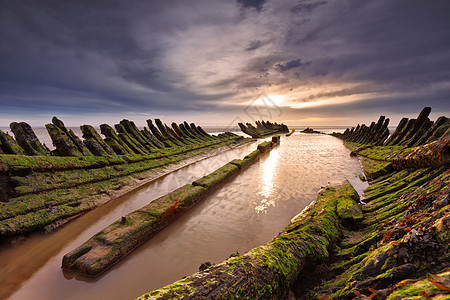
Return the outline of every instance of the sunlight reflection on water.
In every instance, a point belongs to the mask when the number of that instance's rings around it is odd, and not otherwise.
[[[358,159],[349,156],[350,151],[343,146],[342,141],[330,136],[313,134],[309,135],[296,132],[289,137],[282,136],[281,145],[273,149],[270,153],[261,155],[260,161],[251,166],[206,199],[155,236],[113,267],[100,277],[93,280],[79,277],[71,277],[65,278],[60,268],[62,256],[70,249],[81,244],[96,232],[126,213],[144,205],[149,201],[210,172],[234,158],[241,158],[255,149],[255,144],[233,151],[233,155],[225,153],[190,166],[173,173],[129,195],[121,204],[100,216],[95,216],[102,222],[87,226],[82,221],[91,215],[97,215],[102,209],[95,210],[69,224],[55,235],[50,235],[46,243],[53,244],[59,235],[72,236],[74,228],[82,232],[78,237],[74,235],[59,253],[52,253],[53,257],[18,290],[10,299],[46,299],[131,299],[151,290],[165,285],[197,271],[200,263],[207,261],[214,263],[221,262],[237,251],[242,254],[259,245],[266,243],[285,227],[291,219],[316,198],[318,190],[329,183],[337,183],[347,179],[354,181],[358,180],[357,175],[362,172]]]
[[[255,211],[259,213],[266,213],[268,206],[274,206],[275,202],[271,196],[272,196],[275,191],[274,188],[274,177],[277,175],[276,170],[280,155],[278,149],[273,149],[270,153],[266,154],[269,156],[260,164],[261,175],[258,181],[260,190],[257,194],[263,197],[260,201],[260,204],[256,204]]]

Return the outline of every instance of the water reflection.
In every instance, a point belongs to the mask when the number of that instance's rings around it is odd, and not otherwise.
[[[60,271],[61,261],[63,255],[124,214],[139,207],[177,187],[211,172],[217,164],[222,165],[234,158],[241,158],[255,149],[255,145],[242,149],[243,153],[226,154],[178,171],[130,195],[116,207],[107,211],[108,205],[95,210],[73,222],[46,240],[44,246],[30,248],[31,259],[36,258],[36,253],[45,252],[52,258],[10,297],[15,300],[30,299],[41,300],[64,299],[68,300],[121,299],[131,299],[151,290],[165,285],[197,271],[200,263],[207,261],[214,263],[221,262],[237,251],[243,253],[270,240],[287,225],[292,218],[317,197],[317,191],[329,182],[340,182],[347,178],[357,180],[358,173],[362,172],[358,160],[349,156],[349,152],[338,139],[324,135],[305,135],[296,133],[288,138],[283,137],[280,145],[221,188],[117,264],[96,280],[82,281]],[[19,266],[16,259],[16,267],[9,277],[29,268],[28,264]],[[63,237],[67,238],[58,251],[48,246],[54,244]],[[85,221],[89,217],[98,219],[98,223]],[[5,288],[5,280],[1,280],[0,291]]]
[[[275,194],[276,188],[274,178],[277,174],[276,169],[278,166],[280,155],[278,149],[273,149],[268,155],[264,162],[261,163],[260,168],[259,186],[259,190],[258,194],[260,199],[259,203],[255,207],[255,211],[258,213],[266,213],[269,206],[275,206],[275,197],[271,197]]]

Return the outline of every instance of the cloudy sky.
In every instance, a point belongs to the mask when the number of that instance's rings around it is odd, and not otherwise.
[[[12,121],[26,121],[34,125],[47,124],[54,114],[70,125],[116,123],[124,117],[140,123],[149,118],[161,118],[167,122],[186,120],[205,125],[227,125],[238,120],[249,121],[262,118],[283,121],[289,125],[354,125],[361,122],[369,123],[381,114],[391,117],[395,126],[401,116],[415,117],[425,105],[433,108],[432,118],[450,114],[450,0],[313,1],[309,0],[192,0],[186,1],[126,0],[38,0],[1,0],[0,23],[0,126],[6,126]]]

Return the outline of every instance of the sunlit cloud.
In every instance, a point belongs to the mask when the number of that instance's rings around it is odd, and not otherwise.
[[[261,98],[259,98],[248,103],[249,104],[253,105],[270,106],[279,106],[288,105],[284,103],[286,99],[287,96],[283,95],[268,95]]]
[[[120,119],[123,112],[193,116],[206,120],[213,114],[217,123],[227,124],[249,105],[281,107],[285,119],[306,118],[301,114],[314,114],[313,118],[323,118],[352,111],[352,116],[362,116],[370,111],[373,117],[390,112],[415,114],[426,104],[443,114],[450,111],[450,83],[447,64],[450,58],[449,2],[427,2],[412,0],[408,3],[385,0],[366,2],[351,0],[345,2],[272,0],[259,1],[257,5],[251,5],[245,1],[225,1],[195,0],[184,2],[167,0],[162,2],[142,1],[123,4],[118,2],[108,5],[102,2],[90,3],[88,15],[85,4],[61,2],[54,6],[48,6],[39,1],[9,1],[0,10],[0,84],[1,123],[14,121],[18,118],[37,120],[35,115],[82,115],[87,119],[106,114],[113,119]]]

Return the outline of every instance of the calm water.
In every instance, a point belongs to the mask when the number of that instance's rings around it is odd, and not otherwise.
[[[361,190],[365,187],[356,176],[362,172],[358,159],[349,157],[349,152],[338,139],[324,135],[311,135],[296,133],[289,137],[282,136],[281,145],[262,157],[260,161],[250,167],[237,177],[173,223],[97,279],[88,279],[60,270],[62,256],[85,241],[94,234],[123,215],[174,189],[206,174],[234,158],[241,158],[254,149],[256,144],[245,146],[199,162],[172,173],[144,187],[80,217],[52,235],[35,235],[13,250],[9,249],[0,249],[0,299],[2,290],[15,290],[10,299],[132,299],[144,293],[172,282],[197,271],[200,264],[206,261],[221,262],[237,251],[241,254],[270,240],[288,224],[290,219],[316,198],[318,190],[329,182],[339,182],[347,178]]]

